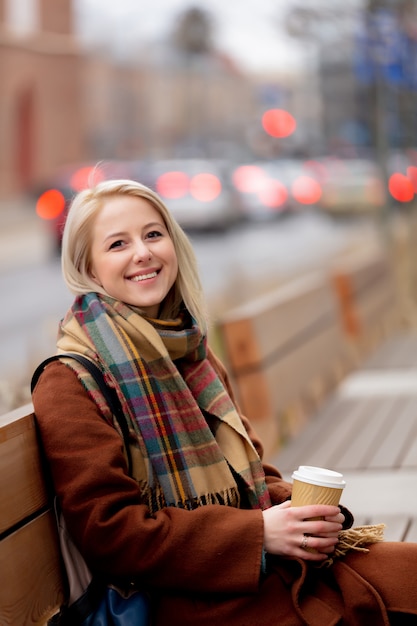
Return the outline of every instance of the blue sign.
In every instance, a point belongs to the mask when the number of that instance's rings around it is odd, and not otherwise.
[[[396,15],[388,9],[380,9],[365,17],[356,34],[355,40],[354,69],[357,79],[364,84],[369,84],[379,79],[392,86],[401,86],[417,90],[417,45],[415,41],[410,39],[402,30]]]

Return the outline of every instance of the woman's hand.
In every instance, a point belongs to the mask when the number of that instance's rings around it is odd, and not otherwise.
[[[291,507],[291,503],[288,501],[263,511],[264,525],[264,548],[268,553],[277,555],[301,558],[312,561],[321,561],[328,557],[333,551],[338,541],[338,534],[342,528],[344,517],[338,507],[326,505],[311,505],[299,507]],[[308,518],[321,517],[325,519],[313,520]],[[314,549],[313,553],[306,549]]]

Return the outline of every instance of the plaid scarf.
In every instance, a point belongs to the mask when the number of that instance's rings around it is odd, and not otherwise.
[[[96,362],[102,370],[107,383],[116,389],[127,417],[132,438],[139,449],[145,465],[145,476],[135,476],[141,487],[142,496],[152,512],[167,505],[192,509],[205,504],[218,503],[239,507],[241,492],[251,508],[268,508],[270,500],[260,459],[227,392],[207,356],[206,339],[187,313],[172,321],[151,320],[143,317],[136,309],[109,297],[88,293],[77,298],[61,324],[58,339],[58,352],[78,352]],[[90,375],[72,359],[66,359],[66,364],[75,370],[84,386],[106,416],[104,400]]]

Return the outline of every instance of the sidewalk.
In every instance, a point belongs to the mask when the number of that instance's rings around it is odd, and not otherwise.
[[[0,272],[5,272],[12,268],[18,268],[27,265],[29,258],[31,263],[38,263],[48,258],[52,250],[52,238],[48,230],[48,224],[37,217],[35,210],[35,203],[25,200],[19,201],[0,201]]]

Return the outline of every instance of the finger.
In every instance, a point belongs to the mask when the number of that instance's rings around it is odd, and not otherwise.
[[[319,504],[315,504],[313,505],[309,505],[298,507],[294,507],[294,511],[296,511],[298,516],[302,519],[316,518],[333,517],[337,517],[340,513],[340,509],[335,506]]]
[[[277,508],[283,509],[286,509],[291,507],[291,501],[285,501],[277,505],[276,504]]]
[[[308,535],[304,535],[301,540],[299,546],[298,555],[304,558],[310,558],[305,555],[315,554],[318,555],[323,554],[326,556],[334,551],[335,547],[338,542],[338,538],[327,538],[313,537]]]
[[[294,556],[302,559],[306,561],[314,561],[319,562],[324,560],[328,558],[333,552],[335,548],[330,548],[325,551],[319,551],[310,548],[306,550],[302,549],[298,549],[294,555]]]
[[[318,520],[316,521],[305,521],[300,524],[301,528],[301,532],[312,535],[317,536],[323,536],[332,535],[337,536],[342,529],[342,524],[333,522],[329,522],[324,520]]]
[[[332,538],[339,539],[339,531],[332,533],[322,533],[314,535],[314,536],[324,538]]]
[[[333,517],[325,516],[325,521],[335,522],[343,524],[345,520],[345,516],[341,513],[337,514],[339,515]]]

